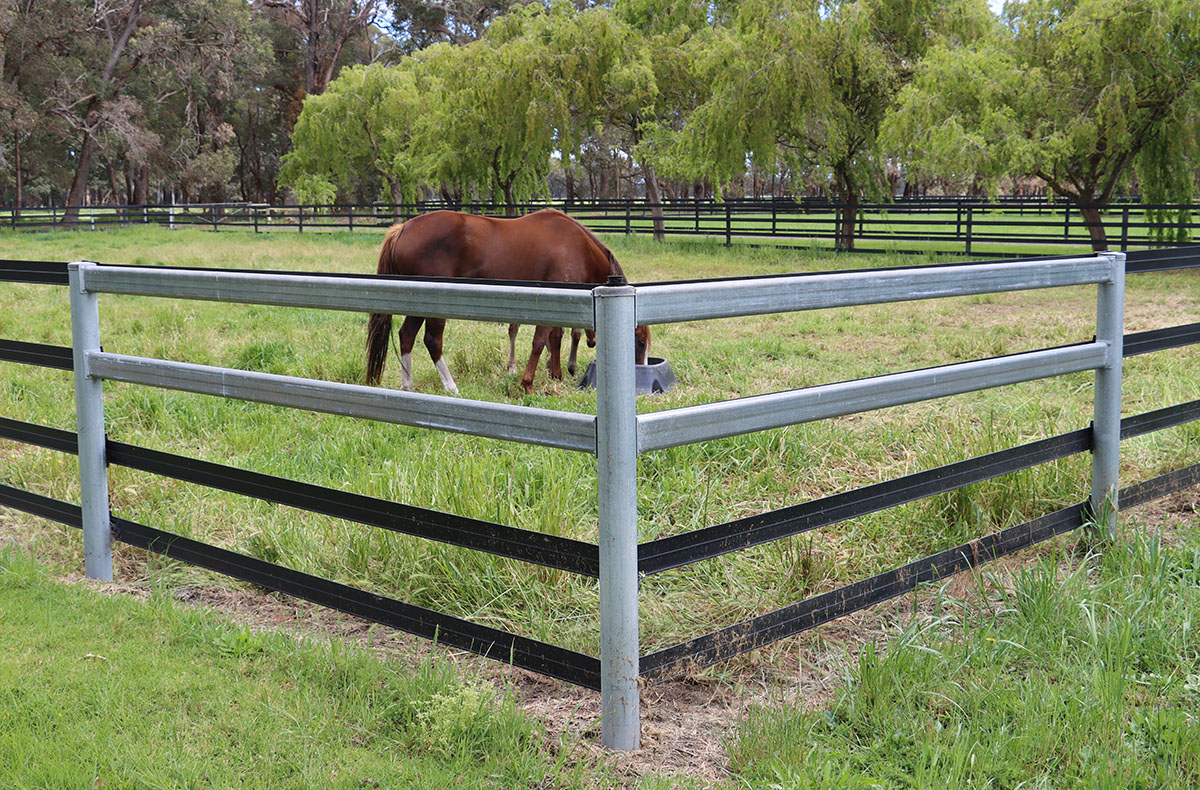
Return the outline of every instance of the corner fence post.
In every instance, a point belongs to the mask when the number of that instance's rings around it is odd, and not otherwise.
[[[608,285],[593,289],[597,338],[597,421],[598,518],[601,669],[602,740],[605,747],[618,750],[634,750],[640,747],[639,648],[637,546],[637,455],[634,341],[635,317],[635,289],[625,283],[624,278],[610,277]]]
[[[79,474],[86,577],[111,582],[113,577],[111,549],[109,495],[106,465],[105,430],[101,380],[88,375],[86,352],[100,350],[98,303],[97,294],[86,292],[85,272],[97,265],[91,262],[75,262],[68,265],[77,424]]]
[[[1123,343],[1124,323],[1123,325],[1126,257],[1125,253],[1105,253],[1112,263],[1112,280],[1098,285],[1097,318],[1097,339],[1109,344],[1109,353],[1106,365],[1096,370],[1094,406],[1091,508],[1097,527],[1103,528],[1110,539],[1115,537],[1118,501]]]

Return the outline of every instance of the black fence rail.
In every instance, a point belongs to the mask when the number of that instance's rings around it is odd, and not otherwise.
[[[663,235],[709,238],[731,244],[806,242],[806,246],[846,248],[852,239],[844,232],[845,206],[822,198],[767,200],[740,199],[723,201],[684,199],[655,204],[632,200],[521,203],[514,206],[484,202],[423,201],[410,204],[343,204],[272,206],[255,203],[82,207],[76,218],[65,226],[59,209],[0,210],[0,227],[33,230],[60,227],[87,229],[148,224],[163,226],[263,231],[375,231],[433,210],[450,209],[501,218],[552,207],[563,210],[599,234],[653,234],[656,217],[661,221]],[[1077,205],[1016,197],[986,201],[957,197],[897,198],[894,202],[857,205],[852,240],[862,252],[880,251],[880,247],[862,248],[862,242],[884,242],[886,250],[904,252],[936,251],[966,255],[1018,256],[1053,248],[1091,247],[1091,231],[1098,225],[1104,229],[1110,248],[1121,250],[1179,244],[1198,238],[1200,219],[1192,204],[1151,205],[1119,200],[1097,208],[1100,220],[1087,220]]]
[[[597,545],[381,500],[107,440],[109,462],[255,498],[593,577],[600,571]],[[596,658],[374,594],[116,517],[112,518],[113,536],[118,540],[350,614],[596,690],[600,685],[600,666]],[[945,550],[894,569],[641,657],[639,674],[648,682],[665,680],[766,645],[1080,527],[1093,517],[1083,502]],[[871,513],[1091,450],[1094,431],[1086,428],[781,509],[641,544],[638,548],[638,571],[651,575]],[[1120,489],[1120,507],[1126,510],[1200,483],[1199,463]],[[1122,419],[1120,435],[1124,440],[1200,420],[1200,400],[1193,400]],[[0,504],[77,527],[81,521],[79,506],[0,484]],[[1200,323],[1125,334],[1123,354],[1127,357],[1200,343]],[[75,433],[0,417],[0,438],[68,453],[79,452]],[[71,348],[0,339],[0,361],[67,370],[73,368]],[[1200,267],[1200,247],[1130,252],[1126,270],[1137,273]],[[63,285],[66,281],[65,263],[0,260],[0,281]]]

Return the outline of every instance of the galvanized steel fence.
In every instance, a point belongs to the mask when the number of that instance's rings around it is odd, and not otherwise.
[[[1200,267],[1200,251],[1194,248],[979,263],[630,285],[618,281],[598,288],[548,287],[525,283],[482,284],[410,279],[7,261],[0,262],[0,281],[70,285],[73,348],[0,339],[0,360],[75,371],[78,433],[0,418],[0,437],[79,455],[81,507],[0,484],[0,504],[83,528],[88,576],[110,579],[112,538],[384,624],[602,692],[603,741],[612,748],[636,748],[639,741],[639,683],[663,680],[738,655],[1092,522],[1112,531],[1116,512],[1200,483],[1200,463],[1122,489],[1117,484],[1119,440],[1200,419],[1200,399],[1121,420],[1120,389],[1122,358],[1200,342],[1200,323],[1123,335],[1124,274]],[[428,510],[114,442],[105,436],[102,391],[105,378],[586,452],[597,457],[598,541],[590,543]],[[598,395],[595,416],[105,353],[100,347],[97,301],[100,292],[579,327],[597,331]],[[1094,423],[1073,432],[824,498],[666,538],[637,544],[637,456],[664,448],[1084,370],[1096,371]],[[633,346],[625,340],[637,325],[1089,284],[1098,287],[1096,338],[1068,346],[638,415],[635,407]],[[109,513],[107,464],[116,464],[404,533],[599,578],[601,654],[594,657],[356,589],[123,519]],[[1092,496],[1086,501],[652,654],[639,655],[638,579],[1087,451],[1093,453]]]

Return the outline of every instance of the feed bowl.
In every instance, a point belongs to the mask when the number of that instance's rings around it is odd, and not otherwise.
[[[647,365],[635,365],[635,391],[639,394],[655,394],[668,391],[675,386],[676,380],[669,362],[664,358],[651,356],[647,358]],[[596,364],[594,359],[589,364],[579,384],[579,389],[596,388]]]

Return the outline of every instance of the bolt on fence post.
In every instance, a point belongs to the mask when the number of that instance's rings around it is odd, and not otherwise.
[[[106,465],[105,431],[101,380],[88,375],[86,352],[100,350],[99,333],[98,295],[85,291],[85,272],[97,265],[91,262],[75,262],[68,265],[77,423],[78,451],[86,577],[110,582],[113,577],[112,565],[108,484]]]
[[[1123,324],[1126,258],[1125,253],[1105,253],[1112,263],[1112,280],[1098,285],[1097,318],[1096,338],[1109,344],[1108,364],[1096,370],[1094,405],[1091,508],[1097,527],[1104,529],[1110,539],[1115,537],[1118,499],[1123,343],[1124,328]]]
[[[633,750],[640,747],[639,645],[637,543],[637,473],[635,367],[633,334],[635,327],[635,289],[625,283],[624,278],[609,277],[609,284],[593,290],[597,337],[597,421],[598,518],[601,663],[602,742],[608,749]]]

